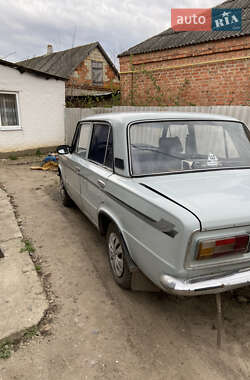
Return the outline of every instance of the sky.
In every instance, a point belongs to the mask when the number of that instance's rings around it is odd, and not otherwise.
[[[222,0],[128,0],[121,1],[115,0],[0,0],[0,58],[14,62],[46,54],[47,44],[52,44],[54,52],[93,42],[98,40],[116,65],[118,54],[154,35],[170,27],[171,19],[171,8],[210,8],[223,2]]]

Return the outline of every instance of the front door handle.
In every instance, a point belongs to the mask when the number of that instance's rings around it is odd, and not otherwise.
[[[76,166],[75,169],[78,174],[80,171],[80,167]]]
[[[106,184],[105,183],[105,182],[101,180],[97,180],[97,182],[99,186],[99,187],[104,188]]]

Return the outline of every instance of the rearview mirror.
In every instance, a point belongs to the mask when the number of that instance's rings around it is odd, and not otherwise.
[[[70,146],[66,145],[62,145],[58,146],[56,150],[58,154],[66,154],[70,153]]]

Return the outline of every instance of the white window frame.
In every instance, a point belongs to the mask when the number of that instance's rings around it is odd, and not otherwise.
[[[19,92],[15,91],[1,91],[0,89],[0,94],[8,94],[15,95],[16,99],[17,110],[19,125],[14,125],[2,126],[1,121],[1,115],[0,118],[0,131],[11,131],[22,130],[21,121],[20,109],[19,104]]]

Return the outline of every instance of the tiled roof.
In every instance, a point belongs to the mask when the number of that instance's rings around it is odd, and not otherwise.
[[[228,0],[214,8],[242,8],[242,31],[180,31],[176,32],[171,28],[164,31],[159,34],[152,37],[130,48],[126,51],[118,55],[118,57],[154,52],[191,45],[212,41],[220,40],[239,36],[250,35],[250,0]]]

